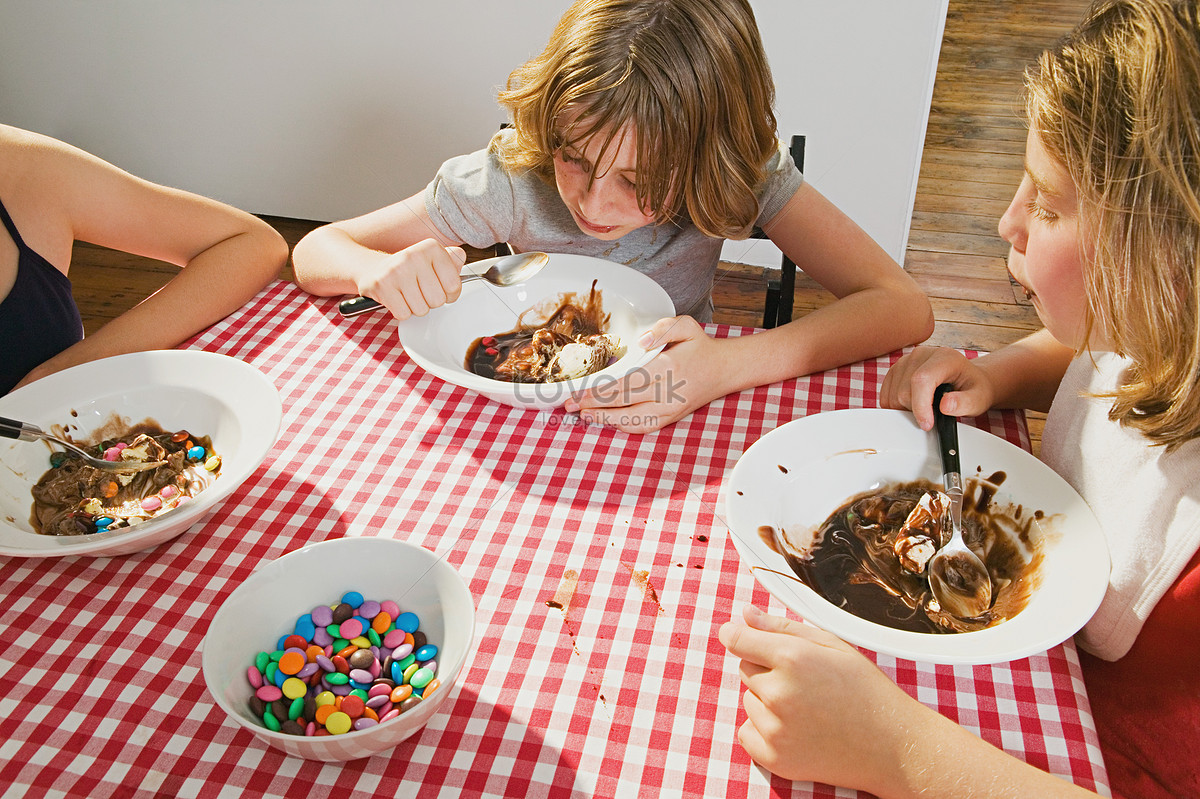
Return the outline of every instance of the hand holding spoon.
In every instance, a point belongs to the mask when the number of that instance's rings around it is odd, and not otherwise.
[[[949,384],[941,384],[935,392],[933,402],[935,425],[943,467],[943,482],[950,504],[951,539],[934,554],[927,566],[930,585],[933,594],[944,610],[959,618],[974,618],[984,613],[991,606],[992,592],[991,580],[985,565],[965,543],[962,536],[961,515],[963,491],[958,444],[957,419],[940,411],[941,397],[953,387]]]
[[[470,271],[462,276],[462,282],[482,279],[501,287],[513,285],[527,280],[543,268],[549,261],[549,256],[542,252],[533,251],[476,261],[469,265]],[[378,301],[360,296],[339,302],[339,311],[343,317],[352,317],[383,307]]]

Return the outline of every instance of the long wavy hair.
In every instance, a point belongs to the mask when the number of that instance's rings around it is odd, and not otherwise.
[[[1087,331],[1100,330],[1116,351],[1133,362],[1122,384],[1112,394],[1111,419],[1141,432],[1146,438],[1171,450],[1200,434],[1200,115],[1200,18],[1196,0],[1105,0],[1094,4],[1078,27],[1056,48],[1043,54],[1025,76],[1026,112],[1049,153],[1067,169],[1078,191],[1081,230],[1086,232],[1085,284],[1088,296]]]
[[[552,181],[554,155],[568,144],[581,151],[594,136],[601,136],[600,164],[627,125],[636,132],[636,193],[641,207],[653,212],[658,223],[687,218],[709,237],[744,238],[751,231],[759,212],[757,192],[765,178],[765,165],[777,147],[774,86],[753,13],[747,0],[579,0],[560,19],[543,53],[513,71],[499,99],[512,115],[515,136],[495,138],[493,145],[504,164],[512,169],[530,169],[547,181]]]

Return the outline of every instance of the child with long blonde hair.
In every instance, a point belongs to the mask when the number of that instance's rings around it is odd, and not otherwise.
[[[424,191],[383,209],[317,229],[298,244],[293,257],[298,285],[319,295],[359,293],[380,301],[399,319],[427,313],[459,297],[464,243],[482,249],[504,241],[517,250],[584,254],[623,263],[652,277],[668,291],[680,316],[659,321],[638,342],[647,348],[667,346],[643,373],[617,387],[573,397],[565,407],[591,421],[639,433],[664,426],[725,394],[875,356],[923,340],[932,332],[932,308],[913,281],[869,236],[804,180],[775,131],[774,88],[754,16],[747,0],[579,0],[562,16],[543,53],[514,71],[499,99],[512,115],[512,127],[496,134],[486,149],[447,161]],[[711,293],[723,239],[747,237],[757,225],[802,269],[840,299],[781,328],[742,338],[713,339],[700,326],[712,318]]]
[[[971,361],[952,349],[918,348],[894,365],[880,390],[883,407],[911,408],[924,430],[933,427],[933,390],[944,382],[955,387],[941,399],[942,412],[972,416],[994,407],[1049,408],[1040,455],[1092,506],[1105,532],[1112,560],[1110,586],[1097,613],[1077,636],[1084,675],[1112,787],[1120,797],[1200,797],[1200,489],[1200,158],[1200,7],[1197,0],[1102,0],[1060,46],[1049,52],[1026,74],[1028,133],[1024,178],[999,228],[1010,245],[1009,270],[1031,299],[1046,328],[995,353]],[[853,648],[821,631],[747,608],[744,625],[730,622],[720,638],[741,661],[748,721],[740,738],[753,758],[781,774],[864,788],[884,797],[1091,795],[1001,752],[909,697]]]

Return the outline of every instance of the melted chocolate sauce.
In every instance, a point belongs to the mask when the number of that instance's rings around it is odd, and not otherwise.
[[[927,480],[894,484],[849,499],[823,523],[808,553],[790,544],[786,531],[767,526],[758,528],[761,538],[784,557],[800,581],[834,604],[862,618],[896,629],[925,633],[949,633],[982,629],[1007,620],[1023,609],[1037,584],[1042,554],[1037,546],[1030,547],[1030,529],[1040,513],[1025,519],[1021,508],[999,509],[991,506],[998,486],[1006,477],[1003,473],[969,480],[964,505],[964,539],[970,547],[982,556],[993,582],[993,606],[979,617],[963,620],[941,610],[933,600],[926,573],[915,574],[902,568],[893,546],[909,513],[924,494],[940,488]]]

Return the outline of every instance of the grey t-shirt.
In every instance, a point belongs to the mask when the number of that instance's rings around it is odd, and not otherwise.
[[[586,255],[621,263],[644,273],[661,285],[671,298],[678,313],[705,322],[712,320],[711,292],[723,240],[707,236],[689,222],[681,226],[671,224],[647,225],[613,241],[599,241],[581,232],[554,187],[530,172],[512,173],[503,167],[495,154],[486,149],[447,160],[424,191],[424,205],[434,225],[445,237],[481,249],[505,241],[517,252],[535,250]],[[772,219],[796,192],[804,180],[783,143],[767,164],[767,178],[759,194],[759,226]]]

